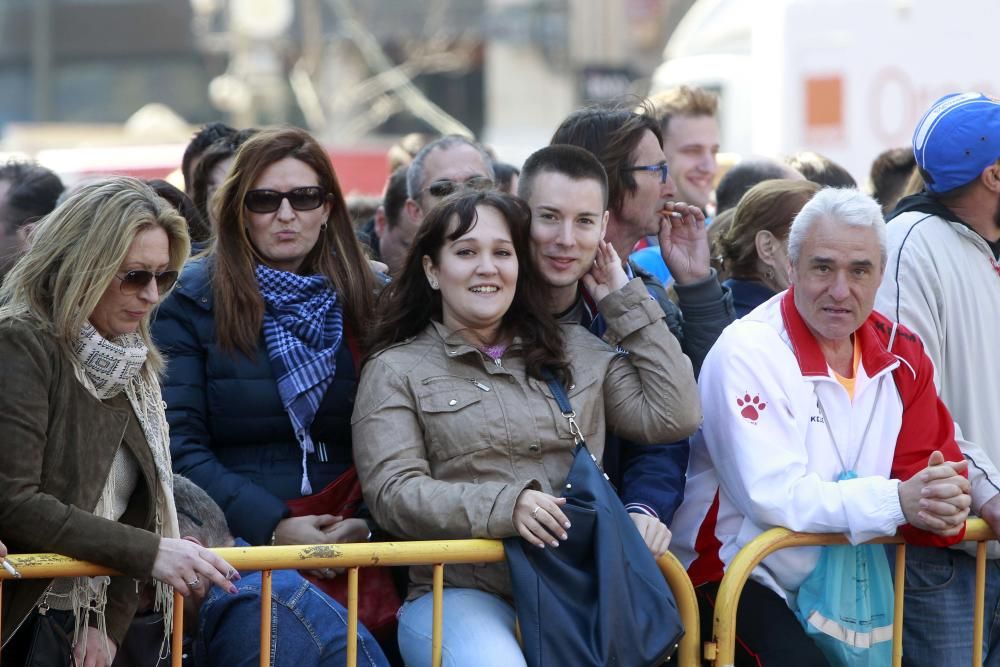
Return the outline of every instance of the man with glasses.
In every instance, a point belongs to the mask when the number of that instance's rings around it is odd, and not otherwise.
[[[608,218],[606,238],[622,258],[627,258],[635,244],[646,235],[657,234],[663,259],[674,278],[680,307],[669,299],[662,283],[630,261],[624,265],[631,278],[640,276],[650,293],[660,304],[667,316],[667,322],[692,362],[696,376],[707,352],[726,326],[735,319],[731,293],[720,285],[710,262],[710,253],[703,212],[698,207],[674,201],[675,185],[670,175],[662,147],[662,135],[658,124],[652,117],[623,109],[588,108],[573,112],[556,131],[550,143],[580,146],[596,156],[606,170],[608,181]]]
[[[494,172],[491,158],[480,145],[458,135],[448,135],[428,144],[416,154],[407,171],[407,186],[408,198],[405,205],[406,214],[418,224],[431,209],[442,199],[463,188],[482,190],[494,189]]]
[[[716,156],[719,150],[718,98],[715,94],[700,88],[680,86],[662,91],[650,97],[649,101],[662,132],[665,159],[676,185],[676,194],[680,200],[698,207],[707,215],[718,167]],[[656,240],[650,237],[651,245],[636,252],[631,259],[665,283],[669,280],[670,274],[655,246]]]

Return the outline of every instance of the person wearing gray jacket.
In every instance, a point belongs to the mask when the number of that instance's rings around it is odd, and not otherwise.
[[[606,430],[638,442],[667,442],[689,436],[700,424],[701,412],[689,361],[663,323],[663,311],[638,280],[628,281],[612,246],[603,244],[593,271],[597,307],[608,322],[607,343],[575,324],[559,326],[546,310],[529,247],[530,214],[523,202],[497,193],[472,193],[443,202],[426,217],[402,274],[383,294],[378,322],[369,341],[371,354],[363,369],[352,423],[356,463],[367,503],[380,526],[403,539],[505,538],[519,535],[538,548],[557,548],[573,529],[560,508],[566,502],[558,495],[575,453],[574,433],[542,376],[547,369],[564,383],[575,412],[574,421],[593,455],[600,461]],[[509,579],[506,563],[449,566],[445,571],[444,664],[524,665],[516,637]],[[413,567],[407,602],[400,612],[399,647],[408,666],[430,664],[431,568]]]

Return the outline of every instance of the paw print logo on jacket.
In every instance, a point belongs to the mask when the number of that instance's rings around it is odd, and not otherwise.
[[[741,408],[740,415],[745,419],[755,424],[766,407],[766,403],[761,401],[759,395],[752,396],[748,393],[741,397],[736,398],[737,407]]]

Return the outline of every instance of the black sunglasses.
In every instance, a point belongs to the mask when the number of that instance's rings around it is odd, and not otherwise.
[[[444,198],[458,191],[468,189],[476,191],[487,191],[494,188],[494,181],[485,177],[472,177],[465,181],[442,180],[434,182],[425,189],[430,195],[436,198]]]
[[[646,165],[623,168],[623,171],[642,171],[659,172],[661,184],[666,184],[669,172],[668,165],[664,162],[660,163],[651,165]]]
[[[155,279],[158,292],[161,296],[171,288],[176,283],[178,276],[178,271],[166,271],[158,273],[145,270],[131,270],[121,274],[114,275],[121,281],[120,288],[123,293],[129,295],[135,294],[146,287],[150,281]]]
[[[292,208],[298,211],[309,211],[320,207],[324,202],[327,195],[320,187],[312,186],[296,188],[286,192],[264,189],[249,190],[244,197],[244,203],[247,209],[255,213],[273,213],[279,209],[283,199],[287,199]]]

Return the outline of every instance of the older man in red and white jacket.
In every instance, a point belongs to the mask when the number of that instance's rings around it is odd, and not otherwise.
[[[948,545],[961,539],[970,503],[966,465],[955,441],[953,420],[935,392],[932,364],[917,336],[872,310],[886,261],[885,228],[878,203],[855,190],[822,189],[794,220],[789,237],[791,287],[727,328],[705,360],[699,383],[704,416],[704,426],[692,440],[685,501],[674,518],[672,549],[689,570],[703,604],[702,617],[711,620],[717,583],[736,553],[761,532],[779,525],[796,531],[845,533],[854,544],[900,531],[912,543]],[[741,655],[755,665],[822,665],[826,663],[791,611],[799,586],[817,564],[818,548],[799,548],[777,551],[754,570],[738,610],[737,631]],[[838,481],[849,470],[858,477]]]

